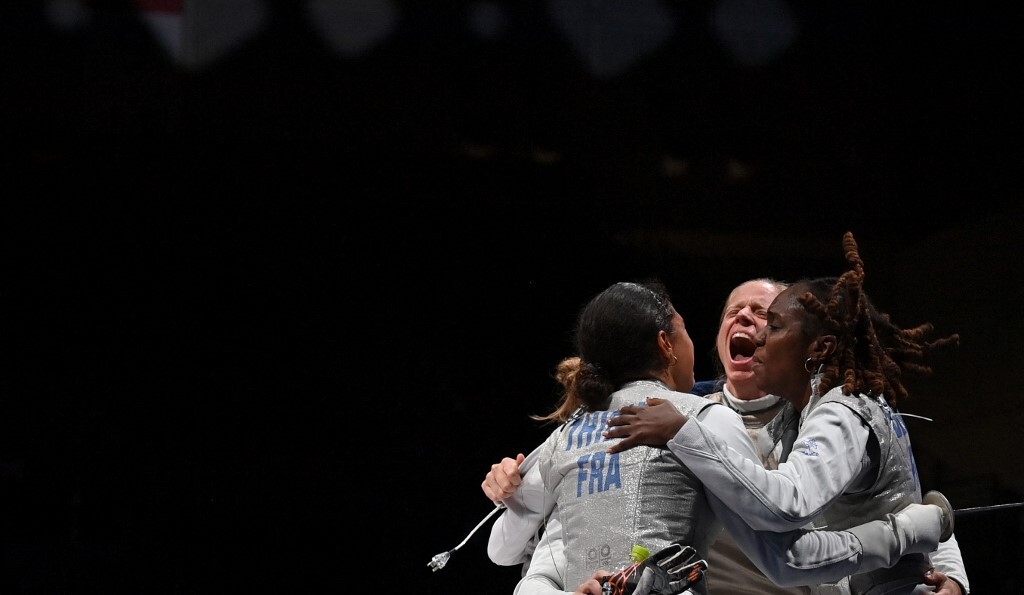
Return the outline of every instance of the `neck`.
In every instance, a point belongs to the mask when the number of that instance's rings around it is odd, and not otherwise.
[[[664,378],[653,375],[645,377],[630,380],[622,384],[619,388],[625,387],[625,386],[641,382],[656,383],[660,384],[674,391],[678,389],[669,382]]]
[[[787,398],[793,405],[796,411],[802,411],[809,403],[811,395],[809,384],[807,389],[800,394],[798,398],[792,399]]]
[[[657,374],[651,373],[646,379],[660,382],[664,384],[674,391],[679,389],[677,386],[668,370],[664,370]]]
[[[777,407],[784,400],[779,397],[765,394],[764,396],[756,398],[748,398],[744,399],[733,394],[728,384],[723,387],[723,394],[728,405],[733,409],[743,414],[757,414]]]
[[[759,390],[752,379],[745,381],[735,381],[731,379],[727,379],[725,385],[733,397],[739,400],[753,400],[761,398],[768,395],[763,391]]]

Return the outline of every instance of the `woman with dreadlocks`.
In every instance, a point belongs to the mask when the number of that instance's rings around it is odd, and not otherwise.
[[[599,293],[581,310],[574,333],[578,354],[560,363],[557,378],[566,390],[556,410],[542,419],[561,422],[536,453],[520,488],[521,506],[509,501],[503,517],[518,535],[506,534],[504,541],[522,546],[542,522],[546,524],[527,571],[515,590],[517,595],[559,593],[578,584],[577,592],[600,595],[610,583],[618,593],[670,595],[692,586],[693,593],[715,592],[690,565],[703,561],[676,560],[689,545],[693,555],[702,557],[723,526],[751,549],[744,552],[773,568],[772,580],[781,575],[792,584],[825,581],[892,565],[907,551],[931,552],[940,541],[945,518],[952,514],[948,507],[924,506],[909,502],[884,519],[870,519],[864,525],[839,531],[813,531],[798,527],[786,532],[753,532],[739,517],[706,492],[694,475],[673,455],[660,448],[637,448],[621,454],[609,454],[602,435],[609,419],[625,404],[641,404],[654,396],[715,432],[740,456],[760,460],[738,414],[716,402],[682,392],[693,386],[693,346],[683,321],[660,284],[616,283]],[[609,579],[609,567],[627,558],[633,545],[642,545],[654,552],[642,573],[660,578],[668,590],[629,590],[616,578]]]
[[[766,470],[759,462],[740,455],[700,422],[652,398],[645,405],[620,408],[620,415],[611,419],[605,437],[621,439],[608,449],[613,454],[641,445],[667,446],[699,477],[707,490],[722,500],[755,531],[785,531],[808,526],[839,530],[891,514],[909,503],[922,502],[919,480],[906,427],[894,406],[909,395],[901,379],[903,373],[930,374],[931,368],[921,363],[930,352],[958,344],[957,334],[929,341],[932,324],[903,330],[874,308],[863,290],[864,267],[852,234],[846,233],[842,244],[850,270],[838,278],[804,279],[793,284],[774,299],[767,313],[767,326],[756,336],[753,372],[759,389],[786,399],[791,406],[765,428],[781,452],[778,470]],[[822,593],[838,587],[853,593],[911,593],[931,569],[928,554],[913,554],[902,557],[895,566],[849,577],[834,585],[822,585]],[[940,500],[948,506],[941,494],[929,493],[923,501]],[[959,586],[967,593],[966,578]],[[952,526],[943,531],[948,540]]]

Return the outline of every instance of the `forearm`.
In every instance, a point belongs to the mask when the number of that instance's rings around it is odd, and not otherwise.
[[[565,587],[562,582],[566,566],[561,535],[561,525],[556,515],[549,522],[531,558],[529,567],[526,573],[516,586],[514,595],[561,595],[573,592],[564,590]]]
[[[553,579],[554,578],[541,575],[535,575],[527,574],[517,585],[514,591],[514,595],[570,595],[574,592],[568,591],[563,591]]]
[[[787,515],[775,502],[781,500],[786,492],[795,493],[798,486],[791,486],[787,491],[779,486],[787,477],[773,478],[761,465],[760,461],[740,456],[729,450],[728,445],[696,420],[690,420],[668,444],[669,449],[687,465],[701,480],[707,491],[715,495],[728,504],[730,511],[739,516],[754,530],[773,531],[787,531],[800,528],[808,522],[804,515]]]
[[[487,550],[489,558],[496,564],[506,566],[514,565],[526,562],[530,555],[530,546],[537,538],[554,505],[554,497],[546,493],[539,460],[550,449],[554,439],[550,435],[547,440],[532,451],[525,459],[519,468],[522,478],[519,488],[510,496],[500,501],[508,509],[492,524]]]
[[[517,492],[501,502],[508,508],[492,525],[487,548],[489,558],[496,564],[506,566],[519,564],[528,560],[528,545],[539,533],[549,511],[545,506],[544,488],[538,466],[534,465],[524,475],[522,484]]]
[[[847,531],[821,531],[799,530],[781,533],[766,531],[755,531],[713,494],[709,494],[708,499],[712,509],[721,521],[723,526],[743,552],[771,582],[783,587],[813,585],[837,581],[858,571],[861,559],[860,541]]]
[[[802,528],[846,489],[864,471],[865,451],[869,430],[859,421],[837,407],[827,411],[816,412],[815,419],[808,418],[789,459],[776,470],[765,470],[760,462],[738,452],[700,421],[690,419],[667,445],[701,480],[707,490],[717,495],[755,530],[786,531]]]

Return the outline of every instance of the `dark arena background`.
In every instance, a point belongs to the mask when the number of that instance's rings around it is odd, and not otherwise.
[[[960,350],[936,360],[932,378],[914,380],[904,411],[933,419],[908,418],[923,488],[942,490],[959,509],[1024,501],[1021,457],[1024,282],[1022,278],[1021,13],[1011,6],[724,0],[691,2],[574,0],[417,2],[397,0],[33,0],[0,4],[0,152],[6,273],[2,293],[6,353],[0,402],[0,594],[446,593],[512,593],[519,569],[490,564],[485,551],[488,523],[436,573],[426,566],[433,555],[456,546],[492,507],[478,487],[491,462],[533,448],[550,430],[527,417],[555,404],[554,364],[571,352],[569,337],[576,310],[611,282],[657,276],[666,282],[697,346],[697,379],[712,377],[712,348],[721,304],[734,284],[757,275],[786,279],[843,272],[842,233],[853,230],[866,263],[868,292],[902,326],[932,321],[940,332],[961,334]],[[958,515],[955,527],[974,594],[1022,593],[1022,508]]]

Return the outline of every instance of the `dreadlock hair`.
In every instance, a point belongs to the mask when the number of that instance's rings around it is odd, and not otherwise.
[[[574,334],[578,356],[569,357],[561,361],[556,368],[555,377],[564,390],[557,408],[547,415],[530,417],[539,421],[566,421],[581,407],[590,410],[600,410],[606,407],[613,392],[626,382],[647,377],[652,371],[664,367],[657,339],[660,330],[673,334],[672,317],[676,313],[664,286],[657,278],[642,283],[617,282],[598,294],[585,305],[578,317]]]
[[[928,377],[933,369],[922,362],[932,351],[959,345],[959,335],[954,334],[931,341],[926,340],[935,330],[930,322],[908,329],[903,329],[892,323],[889,315],[876,309],[863,289],[864,266],[852,233],[847,231],[843,238],[844,254],[850,269],[841,276],[802,280],[794,284],[808,290],[798,300],[811,316],[803,326],[804,336],[809,339],[825,334],[834,334],[837,339],[836,351],[823,363],[823,374],[819,387],[822,395],[841,382],[844,394],[883,395],[893,404],[910,396],[901,379],[904,372]]]

